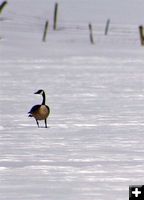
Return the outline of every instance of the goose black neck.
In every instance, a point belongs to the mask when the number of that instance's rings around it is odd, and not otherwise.
[[[46,98],[45,93],[44,91],[42,95],[43,98],[42,105],[45,105]]]

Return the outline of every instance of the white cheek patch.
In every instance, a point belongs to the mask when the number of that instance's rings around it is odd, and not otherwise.
[[[42,90],[40,94],[43,95],[43,91]]]

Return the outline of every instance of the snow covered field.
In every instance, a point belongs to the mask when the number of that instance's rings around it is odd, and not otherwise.
[[[0,200],[108,200],[127,200],[129,193],[129,185],[139,185],[144,183],[144,144],[143,140],[144,128],[144,49],[140,46],[138,28],[143,17],[143,9],[144,3],[140,0],[135,1],[131,0],[120,1],[110,0],[63,0],[59,1],[58,31],[52,31],[52,24],[53,10],[55,1],[39,0],[11,0],[0,17],[0,105]],[[47,103],[51,109],[51,114],[48,120],[48,128],[38,128],[34,120],[27,117],[27,113],[33,105],[41,102],[41,97],[32,94],[40,88],[45,90],[47,97]],[[42,43],[43,28],[48,17],[50,24],[46,42]],[[89,39],[88,23],[93,23],[93,28],[95,44],[91,46]],[[104,36],[105,23],[108,18],[112,19],[108,36]],[[41,126],[45,125],[41,121]]]

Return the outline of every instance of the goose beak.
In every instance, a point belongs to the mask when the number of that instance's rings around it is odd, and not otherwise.
[[[40,94],[39,89],[38,91],[33,94]]]

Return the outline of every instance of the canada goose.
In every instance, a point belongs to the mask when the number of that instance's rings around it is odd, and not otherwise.
[[[45,128],[47,128],[47,117],[49,116],[50,112],[50,108],[46,105],[45,104],[46,98],[44,90],[39,90],[33,94],[38,94],[42,95],[43,99],[43,100],[41,105],[36,105],[31,108],[31,110],[27,113],[29,113],[29,117],[34,117],[39,128],[39,124],[38,120],[44,120],[45,122]]]

